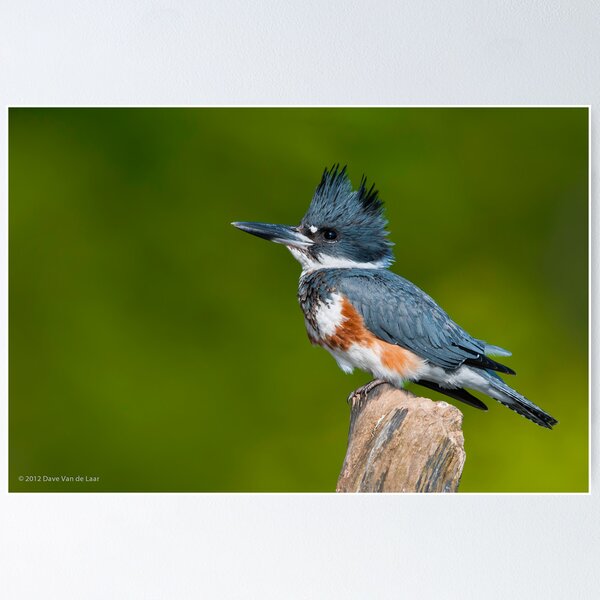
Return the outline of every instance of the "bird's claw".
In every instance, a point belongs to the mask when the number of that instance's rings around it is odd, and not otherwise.
[[[355,403],[366,399],[367,395],[375,388],[382,384],[387,383],[381,379],[375,379],[364,385],[350,393],[347,399],[347,402],[350,406],[354,406]]]

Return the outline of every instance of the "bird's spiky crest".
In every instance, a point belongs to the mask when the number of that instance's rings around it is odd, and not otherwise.
[[[385,227],[386,222],[383,216],[383,203],[380,199],[373,183],[368,189],[366,177],[362,176],[359,189],[354,191],[347,173],[347,165],[340,168],[340,164],[336,164],[330,169],[325,168],[320,182],[316,189],[313,199],[304,220],[310,219],[319,220],[326,218],[337,221],[348,221],[342,217],[356,218],[361,221],[366,219],[378,221]]]

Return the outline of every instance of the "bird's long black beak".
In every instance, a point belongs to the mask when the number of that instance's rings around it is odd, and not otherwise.
[[[307,247],[313,244],[312,240],[298,231],[296,227],[291,226],[253,222],[233,222],[232,225],[241,230],[261,238],[288,246],[297,247]]]

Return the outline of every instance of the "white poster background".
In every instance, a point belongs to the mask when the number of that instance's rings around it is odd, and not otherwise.
[[[600,21],[597,1],[402,2],[337,0],[326,2],[156,0],[152,1],[9,0],[0,7],[0,63],[1,199],[2,338],[0,432],[7,433],[7,106],[269,105],[592,105],[592,156],[596,157],[597,104],[600,100]],[[7,438],[0,447],[0,598],[118,599],[257,598],[263,599],[364,598],[600,598],[600,501],[596,492],[598,417],[592,401],[592,494],[418,496],[414,495],[234,494],[7,494]],[[591,256],[592,271],[598,260],[594,243]],[[590,231],[599,229],[595,212]],[[590,339],[598,339],[594,323]],[[593,398],[598,388],[592,375]]]

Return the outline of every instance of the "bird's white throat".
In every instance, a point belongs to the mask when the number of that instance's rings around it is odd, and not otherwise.
[[[373,262],[362,262],[354,261],[350,259],[323,255],[317,260],[304,250],[291,246],[287,246],[290,252],[302,266],[302,275],[307,274],[319,269],[349,268],[370,269],[380,269],[387,268],[391,262],[387,259]]]

